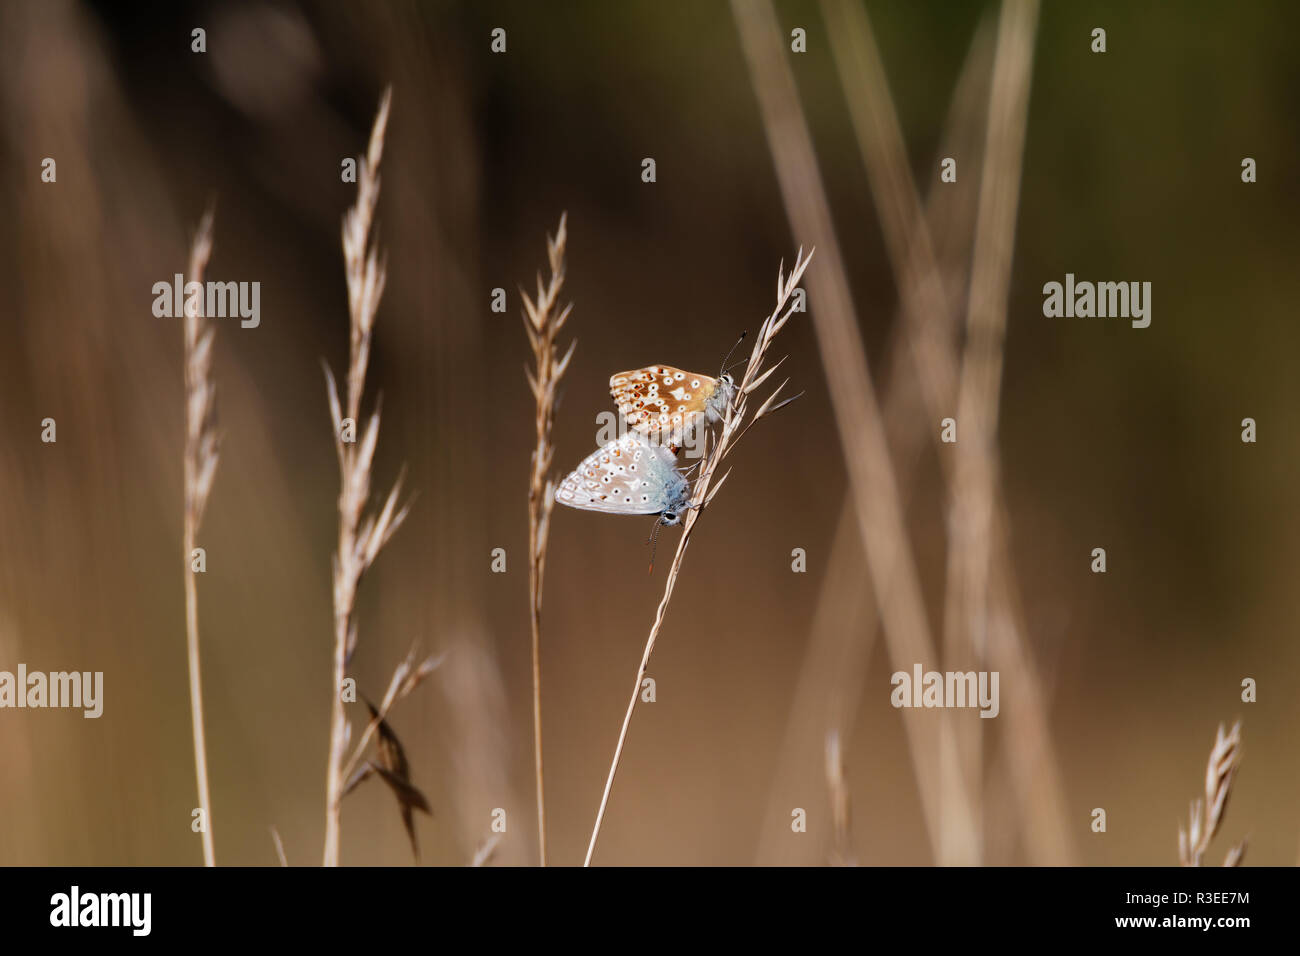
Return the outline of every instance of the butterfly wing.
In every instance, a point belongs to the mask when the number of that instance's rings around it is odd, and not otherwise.
[[[684,435],[717,416],[711,412],[718,389],[718,380],[706,375],[689,372],[665,365],[655,365],[617,373],[610,378],[610,391],[621,415],[632,429],[651,437],[660,444],[680,445]]]
[[[676,469],[674,456],[665,448],[651,444],[641,435],[630,432],[623,437],[610,442],[589,456],[561,482],[555,493],[556,501],[570,507],[608,513],[633,514],[658,514],[671,506],[676,507],[684,495],[686,481]]]

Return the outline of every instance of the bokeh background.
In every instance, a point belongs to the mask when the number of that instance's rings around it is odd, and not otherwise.
[[[273,825],[293,865],[320,861],[332,634],[329,576],[338,482],[320,362],[345,363],[348,321],[338,227],[355,188],[339,181],[340,160],[361,153],[383,87],[394,89],[378,217],[390,278],[376,326],[369,395],[384,397],[376,486],[408,468],[412,514],[363,585],[357,680],[374,696],[412,642],[446,654],[439,676],[391,714],[434,815],[418,822],[424,864],[463,865],[487,836],[493,807],[509,814],[494,863],[534,862],[526,496],[533,423],[517,294],[545,264],[545,236],[568,211],[570,331],[579,341],[556,420],[557,470],[591,451],[611,372],[659,361],[712,373],[737,335],[767,314],[778,262],[826,237],[792,235],[730,7],[725,3],[89,3],[19,0],[0,9],[0,670],[103,670],[106,708],[99,721],[68,711],[0,711],[0,864],[198,864],[186,673],[181,525],[182,378],[180,321],[153,317],[151,285],[184,269],[189,239],[206,204],[216,202],[212,279],[261,282],[261,327],[218,319],[215,364],[223,451],[201,538],[209,559],[198,587],[217,862],[274,865]],[[1039,16],[1008,322],[998,447],[1027,642],[1043,680],[1074,863],[1170,865],[1219,720],[1244,719],[1244,760],[1213,857],[1248,835],[1247,864],[1294,864],[1300,844],[1296,621],[1300,528],[1295,501],[1299,270],[1300,80],[1294,4],[1047,4]],[[803,399],[747,436],[726,487],[699,526],[651,667],[659,700],[637,710],[596,858],[604,864],[824,864],[835,855],[823,751],[825,689],[806,688],[817,609],[846,648],[875,625],[871,585],[854,541],[827,567],[848,483],[811,323],[797,316],[778,342]],[[646,576],[648,522],[559,509],[554,516],[544,603],[543,695],[551,862],[580,863],[675,531],[660,536],[661,568]],[[919,190],[932,193],[946,131],[966,129],[950,200],[968,208],[976,190],[987,90],[949,108],[972,41],[996,4],[867,3]],[[878,389],[915,369],[888,372],[899,297],[818,4],[778,2],[782,30],[807,29],[808,53],[789,56],[811,128]],[[889,707],[891,664],[879,642],[852,652],[855,705],[840,728],[854,860],[869,864],[933,863],[901,721],[919,718]],[[943,622],[946,491],[929,446],[908,484],[908,523],[934,634]],[[1153,324],[1042,317],[1041,285],[1064,277],[1153,282]],[[390,794],[372,781],[344,804],[343,862],[405,865],[411,856]],[[986,733],[986,863],[1029,860],[998,727]],[[1092,548],[1107,548],[1108,574],[1089,573]],[[790,808],[808,810],[808,833],[790,833]],[[1108,53],[1088,51],[1094,26],[1108,29]],[[1240,182],[1243,156],[1258,160],[1259,183]],[[509,291],[508,315],[488,309],[496,286]],[[490,551],[506,548],[508,573],[490,574]],[[507,53],[489,52],[491,28],[507,29]],[[1239,441],[1244,416],[1258,421],[1258,444]],[[1108,810],[1108,833],[1089,831],[1092,808]],[[41,158],[57,159],[57,184],[40,182]],[[207,29],[207,54],[189,51],[193,27]],[[1242,678],[1258,680],[1259,702],[1240,701]],[[44,417],[58,420],[57,444],[39,441]],[[642,158],[656,158],[658,182],[641,183]],[[791,573],[794,547],[807,549],[808,573]],[[1002,681],[1003,715],[1016,706],[1017,687]]]

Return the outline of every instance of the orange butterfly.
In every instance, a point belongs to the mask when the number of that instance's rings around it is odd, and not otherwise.
[[[632,429],[650,437],[659,444],[676,446],[682,444],[683,437],[701,425],[717,421],[724,417],[727,406],[734,398],[736,387],[733,377],[724,371],[719,378],[685,371],[667,365],[655,365],[614,374],[610,380],[610,391],[621,415]]]

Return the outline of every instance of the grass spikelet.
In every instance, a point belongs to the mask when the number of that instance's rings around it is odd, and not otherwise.
[[[1240,763],[1241,724],[1238,720],[1225,735],[1223,723],[1218,726],[1215,740],[1207,765],[1204,798],[1192,801],[1188,829],[1179,828],[1179,859],[1182,866],[1200,866],[1210,843],[1220,829],[1233,782]],[[1228,852],[1224,866],[1238,866],[1244,857],[1246,845],[1244,840]]]

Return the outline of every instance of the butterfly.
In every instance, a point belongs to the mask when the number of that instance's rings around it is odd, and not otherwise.
[[[676,466],[676,455],[666,446],[654,444],[638,433],[630,432],[610,442],[589,456],[561,482],[555,493],[556,502],[575,508],[617,514],[658,514],[662,525],[677,525],[690,503],[689,482]]]
[[[732,376],[724,371],[716,378],[663,365],[653,365],[639,369],[616,373],[610,378],[610,391],[621,415],[631,428],[660,444],[681,446],[684,436],[701,425],[720,420],[735,394],[736,386]]]

